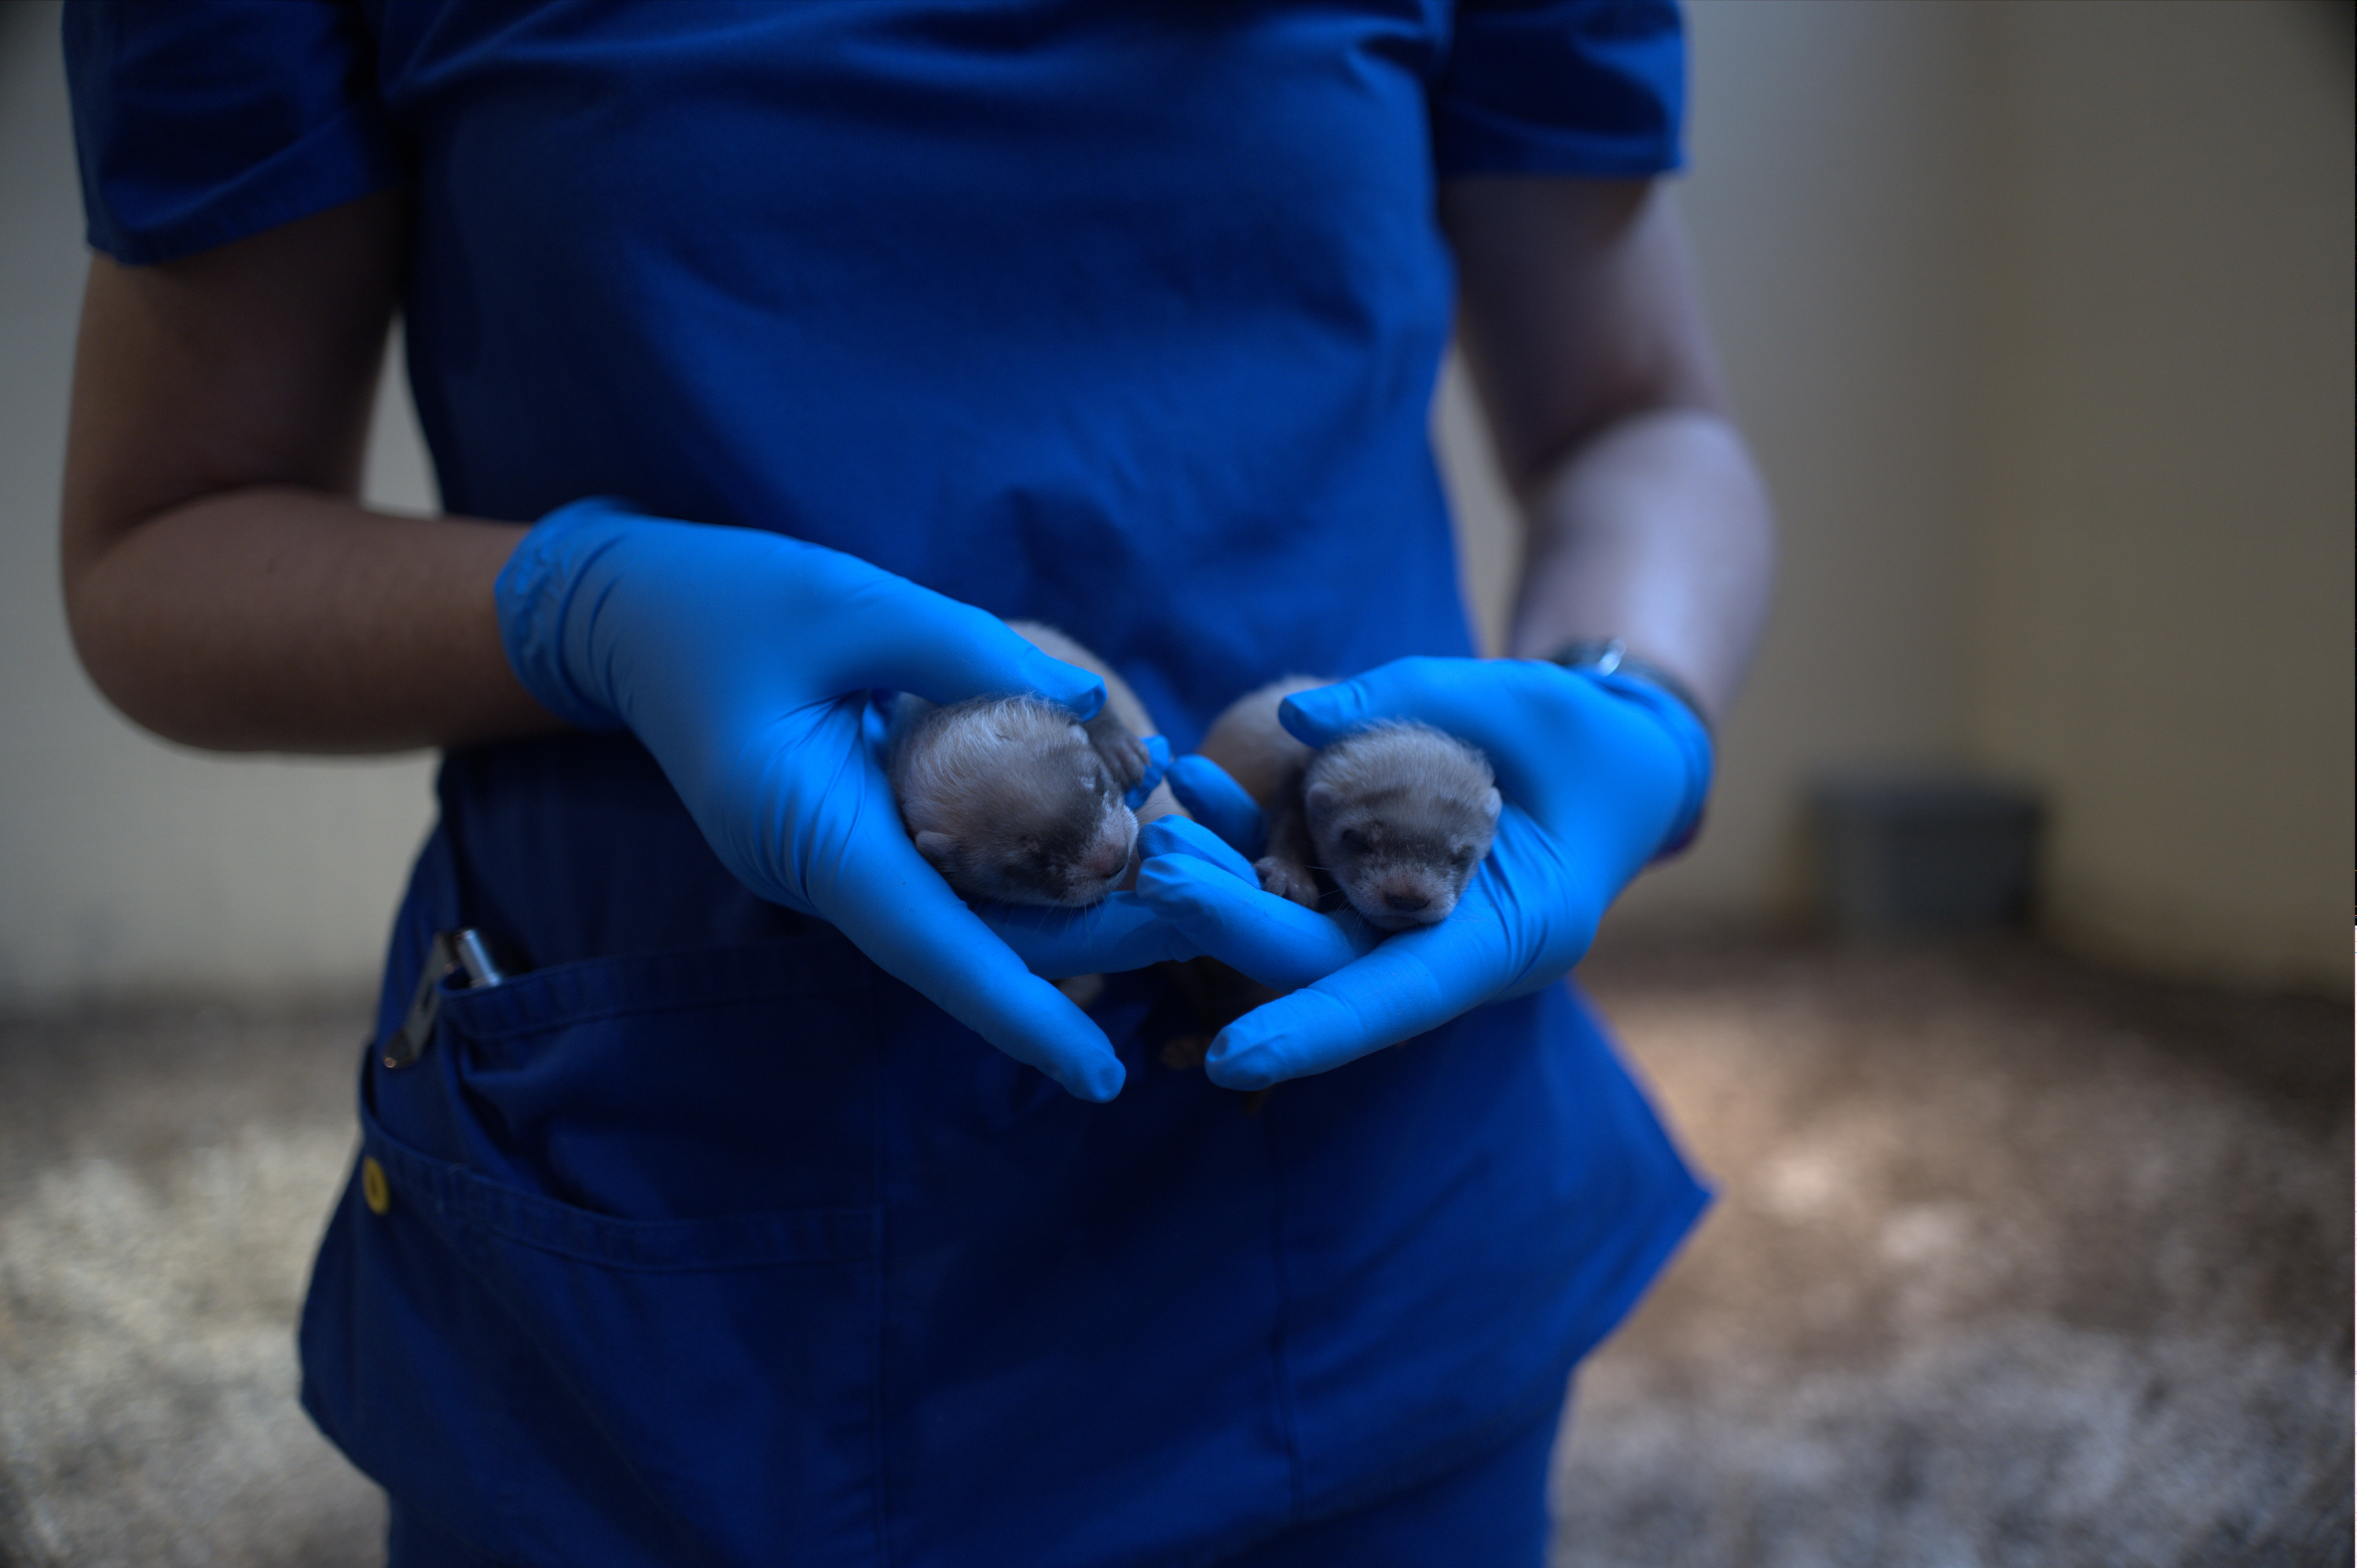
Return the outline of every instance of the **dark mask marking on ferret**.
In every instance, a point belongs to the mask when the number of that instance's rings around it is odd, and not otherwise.
[[[1200,748],[1259,800],[1268,822],[1267,851],[1254,865],[1265,890],[1315,908],[1340,897],[1379,929],[1396,932],[1435,923],[1450,914],[1492,842],[1501,803],[1492,772],[1480,750],[1429,725],[1410,722],[1380,723],[1315,752],[1283,730],[1275,715],[1284,696],[1327,682],[1290,676],[1238,700],[1216,720]]]
[[[1361,916],[1383,930],[1404,931],[1447,918],[1491,846],[1502,803],[1491,768],[1479,750],[1427,725],[1394,721],[1344,737],[1319,750],[1304,772],[1301,806],[1316,868],[1324,872]]]

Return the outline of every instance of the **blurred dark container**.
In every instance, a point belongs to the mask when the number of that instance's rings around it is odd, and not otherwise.
[[[2042,813],[2040,800],[2027,789],[1959,775],[1843,779],[1824,783],[1811,801],[1827,913],[1837,931],[1852,936],[1895,936],[1991,928],[2019,922],[2029,908]]]

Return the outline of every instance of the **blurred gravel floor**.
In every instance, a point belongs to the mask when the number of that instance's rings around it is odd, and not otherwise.
[[[1888,950],[1720,940],[1603,950],[1585,976],[1722,1199],[1652,1299],[1583,1373],[1571,1440],[1557,1456],[1557,1568],[2334,1564],[2352,1562],[2351,1076],[2345,1003],[2241,997],[2109,977],[2016,942]],[[313,1432],[294,1402],[293,1327],[310,1254],[354,1140],[347,1106],[363,1005],[342,999],[259,1010],[156,1008],[0,1021],[0,1568],[109,1564],[328,1568],[381,1560],[382,1502]]]
[[[1658,1290],[1586,1369],[1556,1480],[1556,1568],[2126,1565],[2348,1564],[2352,1555],[2352,1014],[2346,1002],[2242,997],[2110,977],[2018,942],[1915,949],[1687,944],[1598,954],[1587,979],[1722,1198]]]

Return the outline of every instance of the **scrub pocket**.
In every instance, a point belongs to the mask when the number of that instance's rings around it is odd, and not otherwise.
[[[878,1555],[878,1049],[870,1017],[871,966],[833,935],[771,943],[608,958],[522,975],[490,990],[442,991],[432,1039],[414,1067],[363,1069],[361,1158],[322,1249],[302,1332],[307,1405],[328,1434],[402,1505],[500,1559],[536,1563],[875,1563]]]

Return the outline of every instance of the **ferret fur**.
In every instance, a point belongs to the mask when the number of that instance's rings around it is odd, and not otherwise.
[[[974,699],[943,708],[905,693],[895,699],[888,750],[890,777],[905,826],[920,852],[963,897],[1023,905],[1078,908],[1095,903],[1134,877],[1139,822],[1177,810],[1175,800],[1160,786],[1135,814],[1123,801],[1150,764],[1141,737],[1156,730],[1136,694],[1103,662],[1061,632],[1037,623],[1009,621],[1009,627],[1049,655],[1092,671],[1106,684],[1107,701],[1096,718],[1083,722],[1062,706],[1031,696]]]
[[[1397,721],[1379,723],[1314,751],[1284,730],[1276,714],[1285,696],[1329,682],[1294,675],[1245,695],[1222,713],[1200,747],[1261,805],[1269,828],[1265,854],[1254,865],[1265,890],[1315,908],[1321,901],[1319,873],[1368,923],[1386,932],[1411,930],[1448,918],[1491,844],[1502,803],[1491,768],[1480,750],[1426,724]]]

